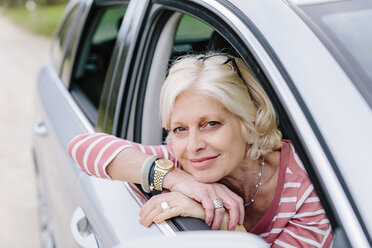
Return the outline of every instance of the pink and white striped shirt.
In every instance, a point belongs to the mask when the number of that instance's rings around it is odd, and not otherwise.
[[[274,198],[268,210],[258,223],[249,232],[259,235],[274,247],[330,247],[333,239],[333,232],[329,221],[305,169],[295,151],[293,146],[290,141],[283,140],[283,146],[281,150],[279,178]],[[155,146],[146,146],[102,133],[95,133],[93,134],[85,134],[75,137],[70,143],[68,147],[68,152],[73,161],[80,167],[82,171],[90,175],[103,178],[110,178],[106,171],[107,166],[115,157],[119,152],[128,147],[133,147],[147,154],[169,159],[174,162],[177,167],[182,168],[173,154],[170,146],[165,145]]]

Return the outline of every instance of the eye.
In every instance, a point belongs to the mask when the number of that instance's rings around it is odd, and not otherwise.
[[[219,126],[220,124],[220,122],[216,121],[211,121],[204,123],[202,126],[202,127],[207,128],[215,128]]]
[[[215,126],[219,125],[220,123],[216,121],[211,121],[207,123],[207,125],[212,127]]]
[[[176,127],[178,128],[174,128],[172,132],[176,134],[182,133],[182,132],[186,131],[186,128],[180,127]]]

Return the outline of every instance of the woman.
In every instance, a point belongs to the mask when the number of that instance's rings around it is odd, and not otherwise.
[[[274,246],[308,246],[329,247],[333,237],[332,229],[308,176],[289,141],[283,140],[277,126],[277,118],[270,100],[247,66],[240,59],[224,54],[212,54],[187,56],[176,61],[170,69],[162,90],[160,103],[163,127],[170,131],[166,146],[144,146],[104,134],[87,134],[76,137],[68,147],[70,155],[83,171],[91,175],[138,183],[147,191],[167,189],[171,191],[153,197],[142,207],[140,214],[140,222],[146,226],[177,216],[189,216],[204,219],[213,229],[226,228],[230,230],[241,229],[257,234]],[[175,166],[165,160],[156,161],[157,157],[170,159]]]

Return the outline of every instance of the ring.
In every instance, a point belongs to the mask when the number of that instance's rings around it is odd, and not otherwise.
[[[163,201],[163,203],[162,201],[160,205],[163,212],[167,210],[168,209],[170,209],[170,206],[168,202],[167,201]]]
[[[223,204],[221,200],[217,198],[213,201],[214,207],[215,209],[222,208],[223,208]]]

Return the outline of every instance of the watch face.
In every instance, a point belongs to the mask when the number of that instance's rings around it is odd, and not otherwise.
[[[159,168],[168,170],[172,168],[173,167],[173,163],[170,160],[166,159],[160,159],[156,160],[156,163]]]

